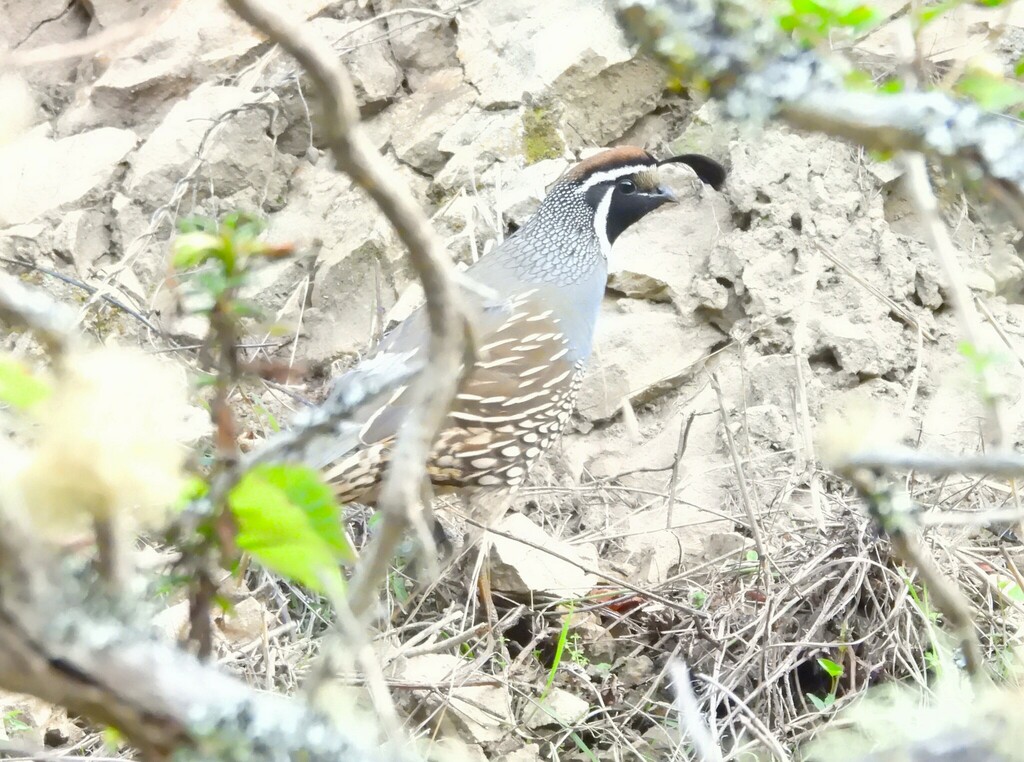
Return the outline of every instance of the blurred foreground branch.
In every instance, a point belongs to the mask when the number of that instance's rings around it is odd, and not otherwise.
[[[894,555],[917,571],[936,609],[943,614],[949,627],[957,639],[966,672],[973,677],[981,676],[983,661],[969,603],[957,585],[943,574],[929,549],[921,542],[913,516],[914,508],[911,499],[899,488],[865,468],[846,467],[839,469],[840,474],[852,483],[866,502],[871,516],[889,537]]]
[[[352,82],[328,43],[263,0],[225,0],[232,9],[295,58],[310,77],[324,104],[324,135],[339,168],[374,199],[409,252],[410,261],[423,284],[430,329],[427,365],[411,385],[411,409],[396,440],[378,502],[383,518],[370,551],[365,554],[353,580],[349,601],[352,612],[361,617],[369,608],[410,523],[416,527],[421,538],[429,537],[420,507],[420,495],[430,448],[458,388],[461,366],[469,367],[472,360],[467,327],[455,283],[453,266],[428,219],[400,177],[389,168],[360,127],[357,103]]]
[[[722,100],[729,116],[741,120],[778,118],[798,128],[844,138],[871,149],[886,151],[914,150],[933,158],[958,161],[973,170],[973,176],[988,180],[992,195],[1007,206],[1019,224],[1024,225],[1024,125],[937,92],[908,92],[889,94],[846,89],[841,71],[812,50],[802,50],[750,5],[738,0],[615,0],[618,17],[625,31],[685,84],[705,85],[712,97]]]

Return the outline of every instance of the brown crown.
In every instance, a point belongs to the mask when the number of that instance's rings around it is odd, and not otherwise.
[[[644,165],[655,166],[658,162],[653,156],[643,149],[632,146],[619,146],[597,154],[581,162],[566,173],[565,179],[572,182],[582,180],[595,173],[626,165]]]

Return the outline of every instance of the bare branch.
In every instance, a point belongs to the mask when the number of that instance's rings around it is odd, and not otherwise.
[[[392,453],[391,466],[382,485],[378,505],[384,517],[370,552],[366,553],[350,589],[350,608],[358,618],[370,608],[391,559],[410,523],[420,517],[420,491],[431,444],[443,422],[459,383],[461,363],[469,367],[467,326],[460,309],[453,268],[429,221],[399,176],[390,170],[359,125],[357,104],[351,81],[328,43],[262,0],[225,0],[233,10],[293,56],[311,78],[324,103],[326,140],[340,169],[373,198],[392,225],[406,248],[425,291],[430,329],[428,365],[411,385],[412,406]]]
[[[735,0],[615,0],[618,17],[625,30],[683,82],[705,82],[712,96],[723,101],[729,117],[761,121],[778,117],[793,126],[847,139],[869,148],[888,151],[915,150],[934,158],[961,161],[989,180],[990,192],[1002,191],[1011,210],[1024,208],[1024,126],[938,92],[907,92],[893,95],[846,90],[841,72],[814,52],[801,50],[746,3]]]

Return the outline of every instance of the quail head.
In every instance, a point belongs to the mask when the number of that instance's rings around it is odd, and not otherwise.
[[[658,179],[658,160],[637,147],[617,147],[596,155],[572,167],[552,188],[534,216],[496,248],[479,259],[465,273],[484,288],[465,292],[477,343],[477,359],[466,375],[432,451],[427,473],[436,491],[518,487],[539,457],[551,446],[569,419],[592,347],[595,325],[606,283],[608,255],[615,241],[631,224],[676,198]],[[396,436],[408,411],[407,386],[400,386],[385,402],[360,409],[348,428],[317,455],[317,463],[341,500],[373,504]],[[373,355],[338,379],[338,389],[382,363],[399,363],[415,371],[424,364],[429,332],[425,314],[421,308],[385,336]],[[726,171],[716,161],[700,155],[684,155],[664,161],[688,164],[704,183],[720,188]]]

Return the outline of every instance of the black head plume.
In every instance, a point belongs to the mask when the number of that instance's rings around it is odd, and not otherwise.
[[[684,154],[659,161],[659,166],[671,163],[680,163],[685,164],[693,170],[701,181],[717,190],[721,190],[727,175],[725,167],[715,160],[700,154]]]

